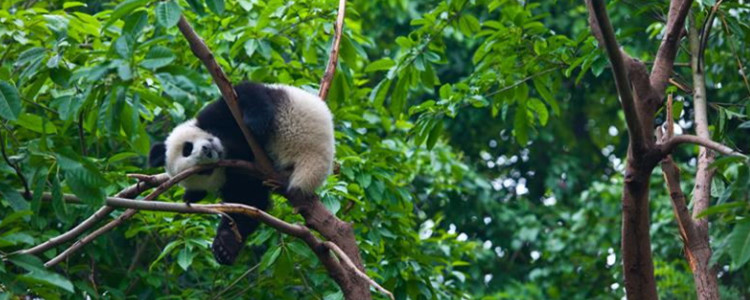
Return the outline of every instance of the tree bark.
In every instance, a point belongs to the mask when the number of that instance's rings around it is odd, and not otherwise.
[[[693,220],[695,236],[688,241],[686,254],[694,277],[698,299],[719,299],[719,294],[716,269],[710,267],[711,249],[709,244],[708,221],[706,217]],[[692,55],[691,66],[693,73],[693,85],[694,117],[696,125],[696,136],[710,140],[710,133],[708,127],[708,121],[706,99],[706,90],[704,68],[700,65],[702,54],[697,30],[698,26],[691,14],[692,25],[689,31],[689,42]],[[710,198],[711,182],[715,171],[710,166],[714,159],[714,153],[705,147],[699,147],[698,165],[693,192],[693,219],[710,206]],[[704,36],[710,32],[703,32]]]
[[[628,299],[658,299],[655,280],[650,238],[649,188],[649,179],[654,167],[640,164],[643,159],[629,153],[622,199],[622,233],[621,242],[626,294]]]

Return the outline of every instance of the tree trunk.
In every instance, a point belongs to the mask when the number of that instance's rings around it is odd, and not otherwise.
[[[638,159],[629,154],[628,163],[626,169],[625,184],[623,188],[622,209],[622,252],[626,294],[628,299],[638,299],[649,300],[658,298],[654,276],[654,269],[651,250],[650,234],[649,194],[649,180],[653,167],[639,165]]]

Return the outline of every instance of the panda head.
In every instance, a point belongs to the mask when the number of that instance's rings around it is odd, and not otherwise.
[[[174,128],[167,138],[164,143],[158,143],[152,146],[149,156],[149,164],[153,167],[164,166],[168,175],[173,176],[191,167],[202,164],[207,164],[216,162],[224,157],[224,148],[219,138],[205,131],[197,126],[196,120],[193,119],[185,122]],[[189,180],[183,181],[183,185],[187,188],[191,188],[191,181],[198,183],[202,182],[209,185],[204,187],[199,184],[193,187],[201,190],[218,188],[223,180],[223,172],[217,172],[213,169],[193,176]]]

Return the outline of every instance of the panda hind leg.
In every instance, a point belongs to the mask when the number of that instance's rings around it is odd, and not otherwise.
[[[217,233],[212,244],[212,251],[217,262],[224,265],[230,265],[234,263],[245,243],[248,236],[257,229],[259,222],[251,217],[243,214],[228,214],[231,219],[223,215],[217,229]],[[269,199],[269,195],[268,188],[264,187],[261,181],[256,179],[250,178],[242,174],[228,174],[228,179],[221,192],[224,202],[229,203],[238,203],[253,206],[262,210],[266,210]],[[237,229],[233,228],[233,222]]]

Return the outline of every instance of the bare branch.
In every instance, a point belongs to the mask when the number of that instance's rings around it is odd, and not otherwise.
[[[674,213],[677,219],[678,225],[683,242],[688,245],[692,237],[696,237],[694,231],[695,229],[694,223],[686,204],[685,196],[680,185],[680,170],[669,155],[661,162],[662,171],[670,196]]]
[[[108,198],[106,203],[110,206],[115,207],[142,210],[184,213],[210,214],[225,213],[237,213],[249,216],[283,233],[299,238],[308,243],[313,250],[317,249],[323,246],[333,251],[343,264],[363,280],[367,281],[377,289],[393,299],[393,295],[358,269],[345,252],[331,241],[323,242],[317,239],[307,227],[288,223],[269,214],[257,208],[241,204],[230,203],[216,204],[193,204],[189,206],[181,203],[154,202],[117,198]],[[328,253],[323,254],[324,255],[330,257]]]
[[[38,254],[43,252],[78,236],[109,215],[115,208],[104,206],[98,210],[88,218],[70,230],[58,236],[54,237],[43,243],[31,248],[18,251],[14,253],[21,254]],[[117,193],[116,197],[128,198],[132,198],[138,195],[144,191],[161,183],[151,182],[140,182],[130,186]],[[158,180],[162,182],[168,180],[168,176],[164,173],[153,176]]]
[[[606,11],[606,7],[602,0],[586,0],[589,9],[592,31],[596,34],[597,32],[601,36],[600,43],[603,43],[610,62],[621,104],[626,117],[626,121],[630,137],[630,142],[634,149],[638,150],[643,149],[645,141],[634,102],[627,70],[618,44],[615,37],[615,34]]]
[[[333,43],[331,48],[329,61],[320,85],[319,96],[324,102],[326,99],[335,74],[339,54],[339,50],[345,16],[346,6],[346,0],[339,0],[339,4],[334,34]]]
[[[352,270],[354,271],[354,273],[362,279],[366,281],[382,293],[388,296],[390,299],[395,300],[395,299],[392,293],[378,284],[377,282],[370,278],[363,272],[358,269],[347,255],[335,244],[329,241],[325,242],[324,241],[324,245],[334,252],[340,260],[342,262]]]
[[[137,213],[138,211],[133,209],[129,209],[113,220],[84,237],[73,244],[67,249],[52,259],[45,263],[45,267],[49,267],[55,265],[71,255],[93,240],[119,225]],[[215,168],[217,164],[212,164],[208,165],[201,165],[190,168],[165,181],[142,200],[148,201],[154,199],[174,185],[193,174],[209,169]],[[103,207],[100,211],[104,209]]]
[[[736,156],[740,157],[747,158],[747,156],[741,153],[736,151],[729,147],[717,142],[704,138],[693,135],[678,135],[668,140],[664,143],[659,145],[661,153],[664,155],[671,153],[677,146],[684,143],[688,143],[706,147],[713,150],[725,155]]]
[[[24,189],[24,191],[22,194],[25,199],[30,200],[31,198],[31,193],[28,182],[22,172],[20,168],[17,164],[11,162],[6,152],[5,141],[3,137],[2,133],[0,133],[0,151],[4,160],[15,172],[17,176],[21,182]],[[11,134],[11,130],[8,130],[8,133]]]
[[[177,26],[189,43],[193,54],[201,60],[211,75],[219,89],[233,116],[251,149],[256,160],[260,167],[261,171],[269,177],[275,177],[275,172],[272,163],[259,143],[255,139],[253,134],[244,124],[237,100],[237,96],[231,83],[227,78],[223,71],[214,58],[213,54],[202,39],[197,34],[185,18],[181,16]]]
[[[692,4],[692,0],[671,0],[666,27],[666,31],[663,38],[660,46],[657,52],[650,78],[651,85],[658,95],[663,95],[666,87],[668,78],[672,71],[676,54],[679,48],[678,45],[683,33],[686,17]]]

